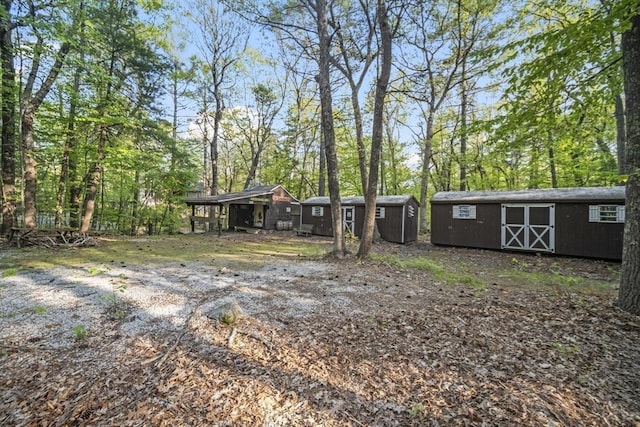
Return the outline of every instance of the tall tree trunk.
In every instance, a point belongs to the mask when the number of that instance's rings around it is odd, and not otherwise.
[[[10,18],[11,0],[3,0],[2,5],[3,10],[0,14],[0,60],[2,76],[2,89],[0,94],[2,127],[1,132],[1,163],[2,203],[2,223],[0,227],[0,234],[4,236],[8,234],[11,228],[17,225],[16,214],[16,189],[15,185],[16,167],[16,128],[15,124],[16,114],[16,92],[15,73],[13,53],[12,32]]]
[[[555,156],[555,152],[552,146],[548,148],[549,164],[551,180],[551,187],[554,188],[558,188],[557,172]]]
[[[178,126],[179,99],[180,95],[178,88],[178,75],[180,71],[180,65],[176,59],[173,64],[173,70],[171,91],[172,103],[172,128],[170,152],[170,167],[169,172],[173,183],[175,183],[176,164],[176,160],[178,141],[178,136],[177,132]],[[173,215],[175,208],[175,202],[176,188],[172,186],[169,190],[167,200],[167,204],[160,225],[161,230],[164,225],[168,214],[170,218],[168,222],[168,226],[167,230],[169,234],[174,234],[175,230],[175,224],[173,220]]]
[[[365,195],[365,216],[360,244],[357,256],[361,258],[367,257],[372,247],[375,225],[375,216],[377,196],[378,177],[382,144],[384,136],[384,106],[391,72],[392,52],[392,34],[387,17],[387,10],[385,0],[377,0],[377,16],[382,46],[381,53],[382,58],[376,86],[374,101],[369,179]]]
[[[626,138],[625,119],[624,102],[622,93],[619,93],[625,89],[619,86],[619,84],[616,78],[610,77],[609,84],[614,92],[614,114],[616,125],[616,141],[617,153],[618,175],[624,175],[626,170],[625,163],[625,144]],[[611,32],[610,35],[610,40],[611,50],[615,51],[622,47],[618,45],[618,39],[615,33]]]
[[[468,139],[467,118],[468,96],[468,87],[466,71],[466,56],[462,63],[461,73],[460,94],[461,98],[460,121],[461,121],[460,126],[461,131],[460,138],[460,148],[459,171],[459,187],[460,191],[465,191],[468,189],[467,180],[467,145]]]
[[[139,216],[140,194],[140,172],[136,169],[134,177],[134,184],[131,196],[132,198],[131,216],[130,229],[130,235],[134,237],[137,233],[137,228],[139,224]]]
[[[326,168],[326,161],[325,146],[323,132],[321,132],[320,135],[319,160],[318,179],[318,196],[326,196],[326,179],[327,175]]]
[[[363,194],[367,193],[368,178],[367,173],[367,165],[366,156],[367,158],[366,148],[364,142],[363,126],[362,121],[362,115],[358,99],[359,93],[359,88],[352,87],[351,101],[354,112],[354,117],[356,132],[356,138],[358,154],[358,161],[361,179],[361,182]]]
[[[70,218],[69,225],[73,228],[77,228],[79,224],[79,196],[80,192],[77,180],[77,168],[76,153],[78,138],[75,127],[76,121],[76,112],[79,99],[80,84],[85,58],[84,50],[80,50],[79,62],[76,66],[73,78],[73,85],[70,100],[66,137],[61,160],[61,169],[56,200],[56,215],[55,222],[57,227],[61,227],[63,222],[64,210],[64,198],[69,187],[69,214]],[[84,40],[85,34],[85,25],[83,21],[80,26],[80,40]],[[85,8],[82,1],[80,6],[81,12]]]
[[[424,143],[422,147],[422,162],[421,169],[420,192],[420,213],[419,217],[420,229],[420,234],[426,234],[428,230],[427,205],[428,207],[428,184],[431,153],[433,138],[434,112],[430,108],[426,123],[426,133]]]
[[[224,105],[220,95],[214,95],[216,99],[216,110],[214,114],[213,135],[210,144],[210,153],[211,175],[211,195],[218,195],[218,190],[219,173],[218,166],[218,147],[219,131],[224,109]]]
[[[549,168],[551,183],[551,188],[558,188],[557,175],[557,171],[554,146],[556,138],[553,133],[553,130],[548,130],[547,135],[546,145],[548,156],[549,164]],[[549,111],[553,111],[553,102],[550,102]],[[549,121],[553,122],[554,118],[552,116]]]
[[[381,187],[380,195],[391,194],[399,194],[398,181],[398,170],[396,156],[396,148],[394,145],[394,139],[389,118],[385,122],[385,129],[387,144],[387,156],[381,159],[381,167],[380,171],[381,175],[381,181],[384,182],[384,188]],[[386,176],[387,174],[391,174],[390,185],[389,180]],[[385,168],[385,161],[389,165]]]
[[[330,38],[328,34],[328,25],[326,5],[326,0],[318,0],[309,3],[315,5],[317,30],[319,39],[319,56],[318,63],[319,69],[317,79],[319,87],[321,108],[321,119],[328,174],[329,195],[331,204],[332,222],[334,235],[333,244],[333,254],[338,257],[343,257],[346,251],[342,218],[342,213],[340,195],[340,186],[338,172],[338,164],[333,117],[331,88],[330,81]]]
[[[529,172],[529,181],[526,188],[535,189],[540,188],[540,149],[545,148],[536,146],[541,142],[536,141],[531,149],[531,153],[528,164]]]
[[[35,157],[34,123],[36,111],[44,100],[58,76],[70,47],[69,43],[63,43],[57,52],[55,61],[38,91],[32,96],[33,86],[37,77],[40,61],[39,55],[34,55],[32,68],[25,85],[22,102],[21,115],[21,130],[22,134],[21,143],[24,169],[23,173],[24,199],[24,220],[26,228],[35,228],[37,224],[36,196],[37,192],[37,165]],[[39,39],[36,45],[42,45],[43,41]]]
[[[210,142],[208,138],[208,113],[205,112],[204,116],[203,139],[203,189],[204,195],[210,195],[212,185],[210,181],[209,168],[209,156],[208,151],[210,148]]]
[[[97,140],[96,157],[94,161],[87,171],[83,180],[85,188],[84,198],[82,204],[82,217],[79,231],[83,233],[87,233],[91,227],[96,209],[96,202],[99,188],[104,181],[103,168],[103,162],[106,156],[106,149],[109,136],[109,129],[107,124],[99,124],[97,131]],[[116,74],[117,55],[118,53],[114,45],[114,49],[110,52],[110,56],[108,76],[103,98],[97,108],[99,114],[104,114],[112,100],[111,93],[117,93],[124,81],[121,79],[114,83],[113,78]],[[104,209],[104,186],[102,186],[101,199],[101,205],[103,211]]]
[[[100,125],[98,139],[97,154],[97,158],[88,171],[84,181],[86,185],[86,193],[83,201],[82,212],[82,219],[79,232],[87,233],[91,227],[91,224],[95,209],[95,205],[101,180],[102,168],[102,163],[105,157],[105,152],[107,137],[107,130],[106,125]]]
[[[235,15],[228,14],[219,2],[212,2],[208,0],[194,0],[185,2],[191,11],[190,16],[198,31],[200,42],[196,43],[204,61],[207,65],[205,73],[210,75],[204,79],[204,91],[212,94],[215,105],[215,111],[213,115],[213,137],[208,143],[211,172],[208,176],[205,169],[205,186],[213,196],[219,192],[219,166],[218,151],[220,127],[224,109],[224,87],[230,84],[229,74],[241,59],[247,45],[250,32]],[[204,108],[204,113],[208,115],[208,108]]]
[[[624,233],[621,278],[618,297],[618,304],[623,310],[640,315],[640,14],[631,18],[632,27],[623,34],[622,42],[625,94],[626,106],[626,155],[625,159],[626,171],[629,177],[626,186],[625,228]]]
[[[81,213],[82,185],[78,182],[77,165],[74,153],[70,153],[69,162],[69,176],[68,181],[71,185],[69,191],[69,228],[80,228]]]
[[[260,159],[262,152],[262,150],[259,146],[255,151],[251,153],[251,161],[247,175],[244,185],[245,190],[249,186],[256,181],[256,176]]]
[[[37,183],[37,164],[35,158],[35,151],[34,130],[33,126],[35,115],[35,107],[29,104],[23,108],[21,119],[21,129],[22,133],[21,144],[23,159],[24,203],[24,223],[26,228],[37,228],[37,210],[36,205]]]
[[[624,175],[626,170],[625,159],[625,142],[626,138],[624,105],[622,95],[619,94],[615,96],[615,107],[616,133],[618,168],[618,172],[620,175]]]
[[[78,100],[78,94],[80,87],[81,68],[78,66],[75,71],[74,76],[72,92],[70,101],[66,136],[62,154],[60,174],[56,199],[56,208],[55,221],[56,227],[61,227],[63,223],[64,207],[64,203],[67,187],[70,182],[74,185],[74,181],[70,181],[70,169],[74,179],[76,175],[75,170],[76,165],[75,158],[75,152],[77,145],[77,138],[75,126],[76,118],[76,112]]]
[[[219,176],[218,159],[219,155],[218,150],[219,131],[224,109],[224,105],[220,90],[216,88],[214,94],[216,109],[214,115],[213,130],[213,134],[209,144],[210,165],[211,169],[210,194],[216,196],[219,192]],[[215,206],[210,206],[207,215],[210,219],[213,219],[215,215]],[[207,225],[209,231],[215,231],[215,225],[213,222],[209,221]]]
[[[340,21],[341,17],[334,14],[332,9],[330,24],[337,40],[337,49],[339,54],[331,57],[332,63],[344,76],[348,82],[351,94],[350,98],[353,110],[359,168],[362,194],[366,193],[368,183],[367,154],[364,138],[362,110],[360,103],[360,91],[370,67],[374,62],[378,53],[378,49],[371,49],[375,42],[376,26],[375,19],[372,19],[369,2],[359,1],[360,7],[363,14],[362,22],[367,24],[359,28],[363,33],[362,42],[355,40],[350,30],[345,31],[345,27],[349,25],[348,21],[341,25]],[[342,56],[342,63],[337,59]]]

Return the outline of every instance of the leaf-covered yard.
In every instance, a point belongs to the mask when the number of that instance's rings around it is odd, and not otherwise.
[[[378,426],[481,425],[640,426],[640,319],[622,312],[613,305],[619,273],[618,263],[429,246],[423,242],[410,245],[377,244],[371,261],[333,260],[322,256],[330,247],[329,240],[278,233],[267,235],[196,235],[141,239],[103,239],[97,248],[52,251],[3,248],[0,260],[0,425],[31,425]],[[238,323],[226,324],[207,317],[212,310],[226,303],[237,304],[244,313]]]

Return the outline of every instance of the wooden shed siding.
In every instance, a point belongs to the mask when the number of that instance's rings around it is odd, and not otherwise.
[[[381,236],[384,240],[395,243],[406,243],[417,240],[417,229],[418,203],[412,198],[403,204],[392,203],[394,204],[378,203],[375,206],[385,208],[385,218],[375,219]],[[307,224],[313,225],[313,234],[325,236],[333,236],[333,224],[331,218],[330,203],[323,203],[303,202],[301,212],[301,221]],[[355,216],[354,229],[354,233],[357,237],[361,236],[364,223],[365,206],[361,203],[343,203],[342,207],[353,207]],[[312,216],[313,207],[317,207],[320,206],[324,208],[323,216],[319,217]],[[412,206],[414,214],[413,218],[408,218],[407,211],[407,206]]]
[[[364,210],[365,212],[364,206],[355,206],[351,205],[354,209],[355,216],[354,227],[354,232],[355,236],[360,237],[361,237],[364,224]],[[345,206],[349,206],[350,205],[345,205]]]
[[[614,189],[611,194],[591,199],[585,197],[563,200],[559,197],[545,199],[538,197],[529,200],[518,198],[513,204],[534,206],[543,203],[554,204],[554,253],[560,255],[617,260],[621,260],[624,223],[589,222],[589,205],[607,205],[624,206],[624,196],[619,189]],[[457,199],[446,194],[431,202],[431,240],[433,244],[493,249],[501,249],[501,205],[511,203],[508,198],[493,199],[477,197],[473,200],[463,198]],[[453,219],[453,205],[467,204],[476,206],[476,219]],[[529,211],[530,224],[548,224],[548,218],[544,210],[533,207]],[[522,213],[513,209],[507,213],[516,216]],[[509,218],[514,224],[523,218]],[[577,189],[582,192],[589,189]]]
[[[385,207],[385,218],[376,220],[377,225],[381,236],[384,240],[394,243],[406,243],[406,240],[403,242],[403,222],[404,206],[392,206],[378,205],[378,207]],[[364,217],[364,208],[362,208],[362,214]]]
[[[304,223],[313,225],[313,234],[324,236],[333,236],[330,210],[329,206],[319,205],[303,205],[301,209],[301,221]],[[321,216],[312,216],[312,209],[316,206],[322,206],[324,210],[324,214]]]
[[[417,241],[418,237],[418,229],[419,207],[418,203],[412,199],[405,206],[404,211],[405,221],[404,228],[405,243]],[[411,216],[409,210],[412,210]]]
[[[271,203],[266,210],[265,217],[264,229],[272,230],[276,229],[277,221],[292,221],[293,217],[291,211],[287,212],[287,207],[291,208],[291,202],[296,200],[282,187],[277,187],[274,191],[273,195],[270,195]]]
[[[418,241],[418,223],[419,209],[418,202],[411,198],[409,201],[402,206],[402,210],[398,212],[399,218],[404,218],[404,230],[402,220],[398,226],[401,228],[401,234],[404,238],[404,242],[396,242],[399,243],[408,243]],[[409,210],[414,213],[409,216]]]
[[[556,204],[556,254],[583,257],[621,260],[624,223],[603,223],[589,222],[589,204]],[[614,204],[612,203],[600,203],[596,202],[590,204]]]
[[[476,219],[453,219],[453,204],[438,204],[432,206],[432,223],[431,242],[434,244],[480,248],[497,249],[501,248],[500,232],[501,228],[501,204],[480,204],[476,205]]]

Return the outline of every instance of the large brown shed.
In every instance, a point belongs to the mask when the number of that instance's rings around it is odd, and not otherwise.
[[[196,208],[216,207],[225,211],[223,227],[228,227],[229,229],[248,228],[271,230],[283,228],[282,224],[287,224],[284,228],[291,228],[299,219],[299,201],[294,197],[281,185],[262,185],[248,188],[241,192],[229,193],[213,196],[187,197],[185,201],[187,205],[192,207],[191,230],[195,231],[195,222],[218,222],[213,213],[203,216],[196,216]]]
[[[624,224],[625,187],[595,187],[502,191],[437,192],[431,200],[431,240],[432,244],[505,250],[543,252],[570,256],[621,260]]]
[[[417,218],[419,205],[415,197],[408,195],[393,195],[389,196],[378,196],[376,204],[376,223],[381,236],[386,241],[403,244],[417,240],[417,230],[418,222]],[[331,217],[330,201],[329,197],[311,197],[301,203],[301,223],[313,225],[313,234],[328,236],[333,236],[333,227]],[[360,237],[361,236],[364,223],[365,201],[363,196],[342,197],[341,199],[344,232]]]

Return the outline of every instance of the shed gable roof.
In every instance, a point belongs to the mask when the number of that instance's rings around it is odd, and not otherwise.
[[[583,187],[548,189],[535,189],[503,191],[461,191],[439,192],[434,195],[431,200],[432,203],[451,203],[455,202],[472,203],[513,202],[525,202],[586,201],[625,201],[625,186],[617,186],[615,187]]]
[[[290,194],[286,189],[280,185],[262,185],[248,188],[240,192],[228,193],[212,196],[192,197],[184,199],[187,205],[218,205],[250,198],[264,196],[271,196],[279,186],[290,196],[291,196],[292,202],[297,202],[297,199]]]

